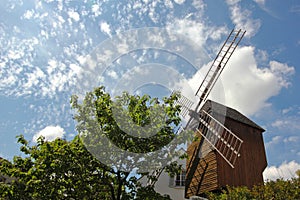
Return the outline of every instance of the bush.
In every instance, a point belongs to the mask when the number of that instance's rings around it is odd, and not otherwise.
[[[263,185],[258,185],[254,186],[251,190],[246,187],[230,187],[228,186],[223,190],[219,193],[214,193],[210,192],[205,195],[209,198],[207,199],[220,200],[247,200],[251,199],[264,200],[291,200],[300,199],[300,170],[297,171],[298,178],[293,178],[289,180],[278,179],[275,181],[268,181]]]

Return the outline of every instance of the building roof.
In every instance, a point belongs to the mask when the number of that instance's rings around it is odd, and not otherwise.
[[[213,101],[211,100],[207,100],[203,106],[202,109],[212,114],[213,115],[217,114],[218,115],[224,116],[230,118],[234,120],[245,124],[258,129],[264,132],[265,130],[254,122],[241,113],[234,109],[221,104]]]

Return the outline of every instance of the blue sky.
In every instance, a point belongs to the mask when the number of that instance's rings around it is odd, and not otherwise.
[[[16,135],[22,134],[33,143],[37,135],[45,135],[49,140],[59,136],[70,140],[77,134],[69,105],[70,95],[86,90],[81,84],[82,74],[91,69],[87,67],[89,56],[98,47],[105,47],[105,41],[113,41],[116,34],[137,29],[143,30],[149,27],[165,28],[187,39],[190,46],[195,49],[202,49],[199,61],[196,68],[189,65],[186,61],[170,51],[155,51],[139,49],[132,53],[125,53],[109,65],[104,74],[93,70],[93,75],[84,75],[90,87],[103,84],[113,91],[114,84],[126,82],[128,76],[143,75],[149,79],[159,76],[161,80],[167,79],[169,74],[161,75],[148,63],[158,63],[162,66],[172,66],[173,71],[184,75],[191,89],[197,88],[199,80],[192,74],[213,59],[232,28],[241,28],[247,31],[246,35],[230,60],[210,98],[240,111],[265,129],[264,139],[269,167],[265,173],[265,178],[283,177],[287,178],[292,176],[294,171],[300,168],[300,104],[299,100],[300,78],[299,66],[300,34],[300,2],[295,1],[255,0],[244,1],[236,0],[216,0],[212,1],[196,0],[191,1],[179,0],[143,1],[55,0],[38,1],[34,0],[2,0],[0,4],[0,98],[1,107],[0,122],[0,156],[9,159],[19,154],[19,147],[16,143]],[[195,54],[185,52],[187,57]],[[145,72],[150,70],[150,76]],[[144,91],[151,91],[144,87]],[[145,44],[147,39],[143,38]]]

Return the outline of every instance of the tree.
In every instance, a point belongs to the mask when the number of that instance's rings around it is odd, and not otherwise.
[[[78,122],[77,127],[79,134],[71,141],[57,139],[51,142],[39,138],[36,145],[30,146],[23,136],[18,136],[18,141],[21,145],[20,150],[26,155],[23,157],[15,156],[12,162],[4,160],[0,162],[0,172],[14,178],[11,184],[0,183],[1,198],[8,199],[110,199],[114,200],[127,199],[171,199],[167,196],[163,196],[155,192],[153,187],[160,173],[150,173],[146,171],[139,172],[139,167],[150,163],[142,155],[148,152],[154,152],[168,146],[156,154],[158,163],[174,156],[169,153],[176,150],[176,145],[168,145],[176,136],[174,129],[180,122],[179,113],[179,106],[175,106],[174,102],[178,96],[176,93],[159,104],[157,99],[152,99],[148,96],[133,96],[125,93],[113,102],[109,94],[105,92],[103,87],[99,87],[85,96],[84,100],[80,104],[77,96],[73,96],[71,100],[72,107],[76,112],[73,118]],[[150,126],[145,130],[141,129],[137,130],[133,136],[121,129],[113,113],[115,108],[119,112],[117,117],[130,117],[135,124],[129,123],[125,120],[125,130],[131,130],[136,125],[144,127],[150,124],[154,115],[160,115],[154,119],[158,128]],[[105,136],[121,149],[141,155],[134,158],[129,158],[123,155],[121,161],[116,151],[110,149],[104,142],[100,136]],[[161,166],[153,172],[160,172],[164,170],[172,174],[176,173],[181,168],[174,161],[165,166]],[[144,187],[137,178],[144,176],[152,183]],[[146,134],[156,129],[157,133],[149,137],[143,137],[146,130]],[[108,161],[112,161],[112,165],[107,165]],[[122,169],[116,164],[123,164]],[[164,112],[156,112],[161,109]],[[111,152],[109,157],[107,153]]]
[[[124,190],[132,192],[131,199],[136,195],[137,181],[127,180],[133,173],[138,176],[147,176],[153,187],[157,177],[147,173],[151,170],[160,171],[163,169],[171,173],[176,173],[181,167],[173,163],[174,159],[179,158],[180,155],[175,153],[178,145],[186,142],[186,134],[176,135],[175,130],[181,120],[179,116],[180,106],[174,104],[180,95],[175,93],[168,98],[164,98],[163,102],[159,102],[157,98],[152,99],[147,94],[141,97],[137,95],[130,95],[125,92],[113,101],[109,94],[105,92],[104,87],[94,88],[94,91],[87,93],[81,104],[77,96],[73,96],[71,100],[72,108],[76,110],[74,118],[77,122],[77,129],[83,142],[88,150],[99,160],[114,170],[117,188],[114,194],[115,199],[125,198]],[[165,167],[169,165],[173,167]]]
[[[254,186],[251,190],[246,187],[228,187],[219,193],[206,193],[208,199],[223,200],[232,199],[246,199],[244,200],[251,199],[266,200],[270,199],[283,200],[287,199],[289,200],[300,199],[300,177],[296,178],[293,178],[289,180],[278,179],[275,181],[267,181],[262,185],[258,185]]]
[[[1,172],[15,179],[12,183],[5,186],[2,194],[4,198],[13,199],[88,199],[104,199],[108,198],[109,185],[104,181],[113,179],[106,170],[106,167],[97,160],[86,150],[79,137],[76,137],[70,142],[61,139],[57,139],[52,142],[45,142],[42,137],[38,141],[37,145],[30,147],[23,136],[18,136],[18,141],[21,145],[20,150],[28,156],[24,157],[15,156],[13,162],[5,161],[5,163],[1,163]]]
[[[163,196],[155,192],[152,186],[142,187],[137,178],[133,176],[122,180],[123,172],[115,171],[99,162],[95,157],[88,152],[78,136],[69,142],[61,139],[57,139],[51,142],[44,141],[41,137],[36,146],[28,146],[28,143],[23,136],[18,136],[18,142],[21,143],[21,151],[28,156],[24,158],[15,155],[12,163],[6,160],[2,160],[0,166],[0,172],[14,178],[11,183],[0,183],[0,197],[7,199],[23,200],[38,199],[116,199],[116,193],[121,185],[121,195],[122,199],[170,199],[168,196]],[[127,190],[123,189],[127,186]]]

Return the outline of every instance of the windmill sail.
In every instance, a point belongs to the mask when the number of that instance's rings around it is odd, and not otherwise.
[[[180,114],[184,117],[189,113],[189,117],[185,126],[184,129],[195,130],[195,124],[199,122],[199,108],[202,104],[207,98],[209,94],[227,63],[231,56],[243,37],[246,31],[242,31],[241,29],[237,30],[233,29],[222,46],[221,50],[218,53],[215,59],[212,63],[204,79],[196,92],[196,96],[198,96],[199,100],[195,108],[191,109],[194,103],[186,97],[182,95],[175,103],[181,105],[181,110]]]
[[[243,37],[245,33],[245,31],[239,30],[232,30],[228,37],[227,38],[212,64],[211,64],[210,68],[201,84],[196,93],[196,94],[200,99],[199,103],[199,107],[201,103],[205,101],[216,82],[231,56]]]
[[[198,195],[203,179],[206,174],[215,174],[212,172],[207,171],[208,165],[204,157],[207,153],[211,152],[211,149],[215,149],[226,161],[233,169],[237,158],[241,155],[239,152],[243,141],[204,110],[200,110],[202,103],[204,103],[231,56],[246,32],[241,30],[232,30],[215,59],[212,63],[205,77],[195,95],[199,97],[199,100],[192,110],[193,103],[183,95],[176,103],[182,106],[181,115],[184,117],[189,114],[187,122],[184,128],[180,127],[180,130],[191,130],[196,132],[196,134],[201,135],[201,139],[198,145],[194,147],[194,151],[192,156],[189,161],[186,172],[185,191],[185,197],[189,197],[194,195]]]
[[[201,136],[201,139],[198,145],[195,146],[193,153],[188,163],[186,171],[186,175],[185,196],[189,196],[198,195],[204,176],[208,177],[215,173],[208,170],[208,164],[206,159],[211,159],[211,156],[204,158],[212,149],[216,150],[227,163],[233,168],[237,158],[240,156],[240,149],[243,141],[232,132],[224,126],[217,120],[204,110],[201,110],[200,115],[199,122],[200,120],[199,126],[197,129],[196,134]]]
[[[186,117],[187,113],[188,115],[193,104],[193,102],[189,99],[186,97],[182,95],[181,95],[179,99],[175,102],[175,105],[180,105],[181,107],[180,114],[182,117]]]
[[[206,111],[202,110],[200,116],[200,123],[199,127],[197,131],[213,148],[214,149],[224,158],[229,165],[233,168],[237,158],[240,156],[239,152],[243,141],[238,137],[231,131],[224,126],[218,121],[209,114]]]
[[[188,119],[184,129],[189,129],[194,130],[195,128],[193,121],[198,121],[197,112],[199,112],[199,109],[202,104],[207,98],[212,89],[216,82],[226,65],[231,56],[243,37],[246,31],[238,30],[232,30],[231,32],[222,46],[215,59],[212,63],[205,77],[197,90],[195,95],[199,97],[199,100],[195,108],[192,111],[191,108],[194,103],[183,95],[178,99],[176,103],[182,106],[181,114],[184,118],[189,112],[190,116]]]

